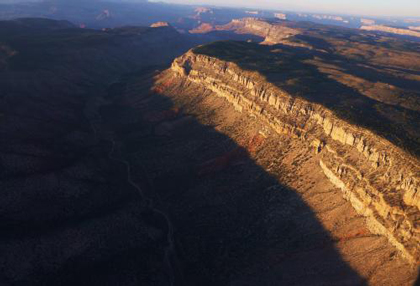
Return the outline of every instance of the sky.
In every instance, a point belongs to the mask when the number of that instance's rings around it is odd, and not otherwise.
[[[200,5],[202,4],[215,5],[230,6],[253,7],[263,9],[268,9],[291,10],[297,11],[316,12],[335,13],[361,15],[380,16],[407,16],[420,17],[420,0],[292,0],[294,1],[286,0],[164,0],[165,2]]]

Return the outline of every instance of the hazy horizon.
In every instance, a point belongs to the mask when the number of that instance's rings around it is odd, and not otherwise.
[[[180,4],[199,5],[232,6],[230,7],[245,7],[263,9],[285,10],[301,12],[331,13],[353,15],[378,16],[387,17],[385,16],[402,17],[420,17],[420,1],[416,0],[357,0],[347,1],[338,3],[336,0],[297,0],[291,5],[290,1],[282,0],[251,0],[247,1],[235,0],[203,0],[199,1],[193,0],[164,0],[163,2]]]
[[[149,2],[161,2],[178,4],[199,5],[207,5],[261,9],[266,9],[284,11],[290,11],[314,13],[323,13],[349,15],[361,16],[392,17],[420,17],[420,0],[361,0],[343,1],[339,2],[334,0],[296,0],[291,5],[289,0],[250,0],[246,1],[240,0],[155,0],[149,0]],[[8,4],[12,3],[33,2],[41,2],[44,0],[0,0],[0,3]],[[120,2],[143,2],[147,0],[120,0]],[[94,0],[97,1],[106,1],[119,2],[118,0]]]

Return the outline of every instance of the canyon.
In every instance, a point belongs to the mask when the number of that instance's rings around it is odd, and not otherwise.
[[[209,97],[220,97],[230,104],[236,111],[264,126],[260,132],[264,138],[281,135],[285,135],[312,148],[317,160],[317,171],[322,172],[334,186],[342,191],[342,195],[352,206],[357,213],[365,218],[365,223],[371,234],[383,236],[414,269],[419,262],[419,249],[420,235],[418,225],[420,204],[419,179],[420,171],[418,159],[368,129],[349,123],[335,115],[332,111],[319,104],[294,96],[283,89],[271,83],[257,71],[251,71],[243,68],[232,62],[227,62],[215,56],[209,56],[198,48],[177,59],[163,77],[163,85],[167,86],[168,92],[172,96],[180,93],[192,97],[204,94]],[[164,84],[167,79],[171,82],[170,86]]]
[[[308,23],[248,18],[235,20],[225,25],[203,24],[194,36],[165,21],[153,21],[150,27],[124,27],[99,30],[82,29],[67,21],[28,18],[0,22],[0,125],[1,131],[0,150],[0,226],[3,230],[0,242],[0,285],[157,285],[216,285],[252,286],[257,285],[414,285],[419,278],[420,154],[419,48],[417,43],[361,31]],[[196,9],[194,17],[213,19],[220,9]]]
[[[112,132],[102,127],[99,110],[105,96],[115,88],[113,84],[122,74],[166,64],[198,43],[194,39],[185,38],[170,27],[126,27],[102,31],[79,28],[67,21],[26,18],[12,21],[0,21],[0,127],[2,136],[0,142],[0,188],[2,192],[0,203],[0,226],[2,230],[0,245],[0,285],[114,285],[120,283],[127,285],[152,284],[168,285],[173,278],[170,260],[170,238],[164,216],[149,204],[129,178],[130,171],[119,156],[118,146],[114,146]],[[167,41],[172,43],[170,48],[166,46]]]

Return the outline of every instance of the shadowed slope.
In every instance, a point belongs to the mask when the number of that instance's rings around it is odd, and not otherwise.
[[[109,84],[121,75],[136,68],[169,62],[192,45],[175,31],[162,28],[124,28],[105,31],[85,30],[71,27],[68,23],[36,19],[25,19],[11,22],[0,22],[1,47],[0,52],[0,138],[0,187],[2,194],[0,201],[0,222],[2,233],[0,244],[0,285],[140,285],[168,285],[171,279],[164,253],[167,242],[166,235],[168,231],[161,216],[146,206],[143,199],[127,178],[127,170],[125,165],[111,157],[112,145],[107,135],[98,134],[92,123],[96,113],[95,100],[106,94]],[[169,48],[164,44],[171,40],[174,44]]]
[[[153,72],[142,67],[164,63],[187,48],[180,35],[164,29],[124,28],[104,32],[91,30],[67,29],[28,37],[32,32],[26,32],[26,47],[22,38],[17,34],[3,44],[8,47],[0,50],[2,96],[0,114],[1,145],[0,160],[2,167],[0,173],[2,196],[0,200],[0,225],[4,231],[0,244],[0,284],[13,285],[306,285],[364,285],[367,279],[378,285],[403,285],[411,282],[413,275],[386,277],[390,266],[402,273],[407,267],[384,239],[368,234],[362,220],[342,199],[336,188],[317,173],[310,172],[312,177],[300,177],[304,171],[315,169],[311,151],[280,136],[267,140],[263,126],[240,116],[220,100],[206,106],[203,102],[208,94],[192,93],[186,85],[181,88],[163,75],[153,80]],[[140,68],[139,75],[131,74],[117,82],[121,75]],[[329,220],[330,212],[346,215],[331,215],[338,220]],[[366,260],[366,254],[372,254],[376,259]],[[181,44],[174,49],[168,42]],[[304,165],[309,169],[299,170],[298,165]]]
[[[217,117],[213,107],[205,109],[201,103],[205,97],[199,96],[195,99],[178,91],[175,106],[170,98],[160,95],[160,84],[148,92],[153,82],[151,76],[134,75],[122,82],[112,95],[113,103],[102,108],[103,116],[115,132],[123,150],[122,154],[131,164],[134,179],[155,201],[157,207],[168,212],[174,225],[179,261],[182,277],[178,277],[177,285],[312,285],[324,284],[345,285],[364,285],[364,280],[343,261],[334,244],[334,240],[319,221],[309,206],[304,202],[296,191],[281,183],[274,174],[270,174],[254,161],[250,153],[261,150],[263,139],[255,128],[242,135],[244,145],[240,145],[219,129],[215,121],[221,120],[220,124],[229,128],[229,121]],[[173,86],[168,82],[167,87]]]

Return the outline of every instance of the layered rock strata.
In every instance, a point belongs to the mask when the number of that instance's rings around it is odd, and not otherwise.
[[[419,253],[420,231],[418,227],[418,220],[420,216],[420,171],[418,159],[410,156],[394,145],[370,131],[348,123],[334,115],[334,113],[323,106],[295,97],[267,81],[263,76],[256,72],[243,70],[235,64],[190,51],[174,61],[171,70],[177,78],[187,84],[195,84],[210,90],[217,96],[222,97],[232,104],[236,110],[254,118],[278,133],[286,134],[313,146],[320,157],[320,168],[333,184],[341,189],[345,198],[349,200],[358,213],[364,216],[371,232],[385,236],[412,265],[419,263]]]
[[[282,43],[286,39],[290,37],[302,33],[297,29],[288,27],[282,23],[275,22],[271,23],[265,20],[256,18],[244,18],[242,19],[238,19],[232,20],[232,22],[226,25],[216,27],[216,30],[227,31],[234,31],[238,33],[247,34],[251,34],[259,36],[264,38],[264,44],[275,44]]]
[[[364,30],[373,31],[377,31],[395,34],[407,36],[418,37],[420,37],[420,32],[413,30],[400,28],[390,27],[382,25],[374,25],[372,26],[362,26],[361,29]]]

